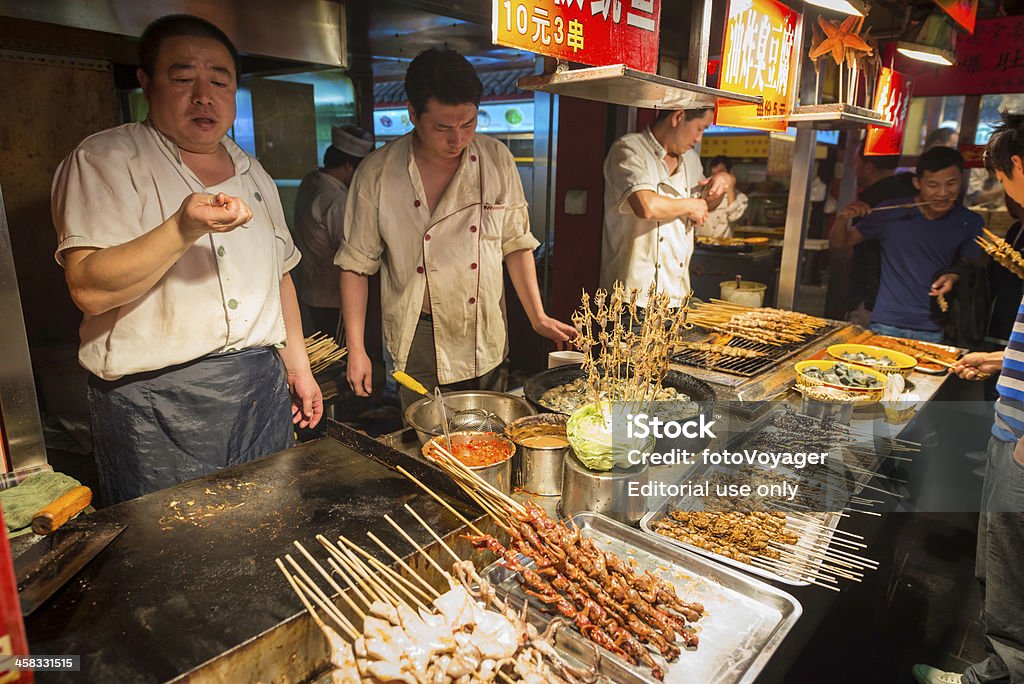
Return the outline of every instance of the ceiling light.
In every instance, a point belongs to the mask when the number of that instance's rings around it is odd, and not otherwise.
[[[867,3],[862,0],[805,0],[807,4],[849,15],[860,16],[866,16],[869,10]]]
[[[933,13],[925,18],[920,24],[908,27],[896,44],[897,51],[911,59],[944,66],[956,65],[956,48],[957,32],[952,24],[941,13]]]
[[[899,41],[897,44],[897,51],[907,57],[916,60],[944,66],[953,66],[956,62],[956,56],[952,51],[927,45],[905,41]]]

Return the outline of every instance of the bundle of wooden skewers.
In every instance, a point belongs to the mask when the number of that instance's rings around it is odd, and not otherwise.
[[[753,359],[765,356],[764,352],[740,347],[727,346],[731,336],[726,335],[712,343],[690,342],[676,342],[675,346],[676,350],[692,352],[695,356],[712,364],[724,356],[729,357]]]
[[[827,467],[806,467],[800,470],[803,476],[820,479],[821,483],[834,491],[836,484],[849,491],[867,490],[899,499],[901,495],[897,492],[867,483],[872,479],[887,480],[901,485],[906,482],[876,472],[882,459],[910,462],[909,455],[920,451],[921,444],[912,441],[875,435],[871,432],[850,426],[831,418],[816,418],[799,414],[791,407],[787,407],[744,444],[744,448],[770,452],[775,451],[848,453],[852,459],[829,460]],[[849,502],[870,505],[871,500],[853,496]],[[878,514],[848,507],[846,511],[874,515]]]
[[[1019,278],[1024,279],[1024,257],[1005,240],[984,228],[984,237],[976,237],[975,242],[998,263]]]
[[[582,294],[580,307],[571,319],[580,332],[574,344],[584,353],[582,368],[587,374],[588,394],[595,403],[604,399],[644,403],[655,399],[661,390],[663,377],[675,344],[686,326],[685,317],[671,305],[670,297],[656,291],[653,286],[649,291],[647,305],[642,310],[637,303],[639,291],[634,288],[627,292],[620,282],[610,291],[598,289],[592,299],[585,290]]]
[[[331,336],[318,331],[304,340],[312,371],[315,374],[320,373],[339,361],[347,355],[347,348],[339,347]]]
[[[655,531],[660,534],[702,548],[785,578],[803,582],[838,592],[839,580],[861,582],[865,571],[878,569],[878,562],[853,553],[867,547],[862,536],[829,527],[819,518],[810,514],[797,512],[700,512],[672,511],[668,516],[654,523]]]
[[[334,542],[321,535],[315,537],[328,555],[325,562],[318,561],[299,541],[292,542],[310,569],[289,554],[275,562],[326,638],[331,650],[331,682],[346,684],[382,682],[457,682],[520,681],[552,683],[594,681],[600,657],[595,647],[593,671],[576,670],[563,661],[553,646],[553,634],[563,623],[555,621],[543,635],[528,621],[526,601],[520,609],[499,598],[484,578],[480,577],[472,561],[462,560],[416,511],[406,504],[404,508],[453,559],[450,571],[444,568],[389,515],[383,517],[448,584],[448,591],[439,591],[371,531],[366,533],[406,574],[402,575],[342,535]],[[336,595],[343,603],[336,603],[331,597]]]
[[[686,323],[691,324],[770,346],[782,346],[803,342],[815,336],[828,324],[824,320],[801,313],[768,308],[755,309],[715,299],[707,303],[691,305],[686,313]]]
[[[658,654],[671,663],[680,657],[679,641],[685,648],[697,648],[698,639],[694,625],[705,614],[703,605],[681,599],[672,584],[649,572],[640,574],[632,565],[616,555],[601,549],[578,528],[554,521],[539,507],[532,503],[520,504],[483,480],[444,449],[437,448],[432,458],[493,520],[510,538],[509,546],[505,546],[492,536],[480,533],[468,539],[476,548],[490,550],[512,571],[518,573],[525,593],[554,608],[565,619],[572,622],[584,636],[632,665],[644,665],[659,680],[664,678],[663,666],[653,657]],[[533,563],[531,568],[520,560],[521,555]],[[416,481],[439,501],[438,496]]]

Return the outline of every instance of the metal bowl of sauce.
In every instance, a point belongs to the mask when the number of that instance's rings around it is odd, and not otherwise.
[[[512,487],[512,460],[516,447],[509,439],[496,433],[484,432],[456,432],[451,434],[452,447],[448,448],[447,440],[442,436],[431,438],[422,448],[422,454],[428,460],[433,460],[434,446],[438,445],[445,449],[484,480],[506,494],[510,494]]]
[[[505,434],[516,446],[516,454],[513,461],[514,480],[517,486],[530,493],[545,496],[557,496],[561,494],[564,457],[570,448],[566,432],[567,416],[563,414],[547,413],[517,419],[506,427]]]

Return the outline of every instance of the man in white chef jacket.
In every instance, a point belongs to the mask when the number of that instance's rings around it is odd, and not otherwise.
[[[538,245],[529,228],[527,204],[512,154],[502,143],[475,134],[482,84],[468,60],[452,50],[428,49],[411,62],[405,81],[414,131],[370,154],[358,168],[351,186],[344,224],[344,238],[334,261],[341,268],[342,314],[348,347],[348,382],[359,397],[371,394],[372,366],[364,345],[368,276],[382,271],[381,298],[384,340],[396,366],[429,388],[460,389],[478,388],[504,389],[500,369],[508,348],[503,292],[503,261],[535,332],[560,344],[576,336],[575,329],[546,315],[539,292],[532,252]],[[403,407],[419,397],[403,388],[401,395]]]
[[[639,290],[638,305],[646,307],[648,289],[654,284],[658,292],[669,295],[673,306],[681,306],[690,290],[689,266],[694,247],[694,228],[706,221],[709,211],[720,204],[727,188],[727,174],[716,174],[706,180],[695,146],[700,143],[704,131],[713,121],[713,109],[662,110],[653,124],[641,132],[624,135],[613,144],[604,161],[605,203],[600,282],[603,288],[611,289],[616,281]]]
[[[140,38],[138,78],[149,104],[149,118],[89,136],[60,164],[52,186],[52,213],[58,236],[56,258],[64,268],[71,297],[83,313],[79,362],[91,373],[88,388],[95,455],[104,502],[114,503],[292,446],[295,426],[315,426],[322,415],[322,398],[306,354],[294,286],[288,273],[301,258],[289,234],[273,178],[226,135],[234,121],[239,56],[227,36],[213,24],[192,15],[169,15],[152,22]]]

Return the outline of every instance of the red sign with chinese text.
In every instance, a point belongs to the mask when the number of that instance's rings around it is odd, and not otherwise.
[[[878,79],[875,95],[875,110],[894,124],[889,128],[869,125],[864,150],[864,156],[879,155],[897,155],[901,154],[909,106],[911,89],[909,80],[902,74],[888,67],[883,67]]]
[[[776,0],[748,0],[729,3],[718,87],[723,90],[744,94],[764,96],[762,105],[719,103],[716,107],[715,124],[765,130],[785,131],[787,126],[786,118],[794,105],[796,93],[796,66],[800,57],[795,54],[796,38],[801,14]]]
[[[896,53],[896,68],[914,81],[913,95],[917,97],[928,96],[999,94],[1024,92],[1024,15],[978,20],[974,35],[962,35],[958,37],[956,49],[957,63],[953,66],[936,66],[906,58]]]
[[[941,9],[949,15],[952,19],[969,33],[974,34],[978,7],[978,0],[933,0]]]
[[[957,147],[963,157],[965,168],[985,168],[984,157],[985,146],[981,145],[962,143]]]
[[[492,43],[593,66],[621,64],[652,74],[657,72],[661,0],[494,0],[492,6]]]

